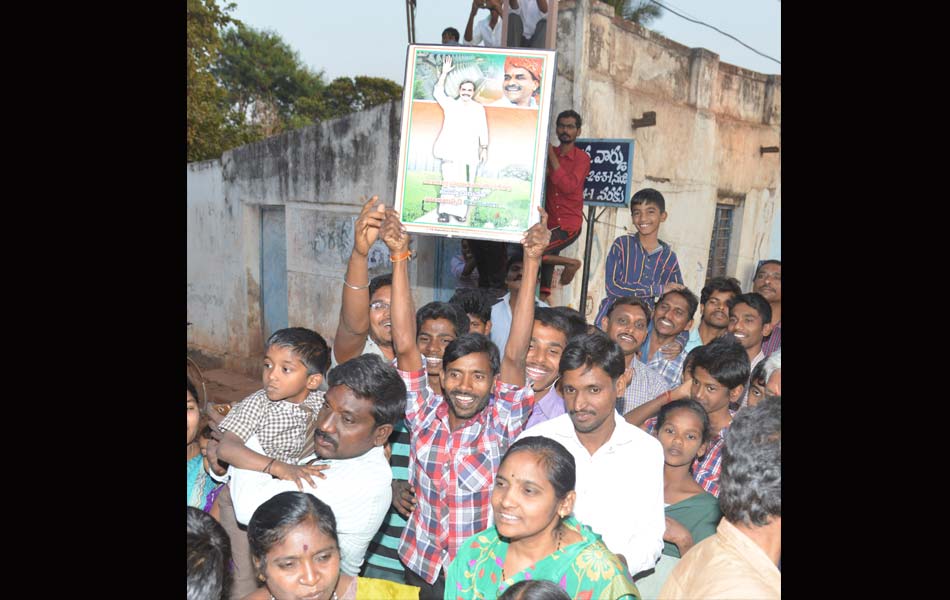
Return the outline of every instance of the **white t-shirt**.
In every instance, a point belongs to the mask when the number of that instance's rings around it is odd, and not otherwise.
[[[663,479],[664,454],[659,440],[627,422],[613,410],[615,429],[609,440],[592,455],[579,441],[569,414],[563,414],[525,430],[518,439],[531,436],[543,436],[561,443],[576,459],[576,500],[573,513],[577,519],[601,535],[610,550],[625,557],[631,575],[653,568],[662,551],[665,526]]]
[[[518,9],[511,9],[508,14],[518,14],[521,18],[523,22],[523,36],[530,39],[533,35],[538,22],[543,18],[546,18],[546,13],[540,11],[536,0],[520,0]]]
[[[392,472],[382,447],[374,447],[363,455],[349,459],[325,460],[331,467],[323,472],[327,479],[316,479],[317,485],[312,487],[304,481],[303,491],[314,495],[330,506],[336,518],[341,551],[341,570],[349,575],[357,576],[370,542],[379,529],[391,503],[392,495],[391,488]],[[278,493],[289,491],[299,491],[295,482],[276,479],[265,473],[237,468],[229,466],[230,490],[237,522],[246,525],[258,507]],[[250,450],[263,452],[255,435],[245,443]]]
[[[501,41],[502,19],[499,17],[494,28],[490,26],[491,15],[488,17],[476,22],[473,28],[472,42],[465,42],[465,45],[475,46],[480,45],[488,47],[502,47]]]

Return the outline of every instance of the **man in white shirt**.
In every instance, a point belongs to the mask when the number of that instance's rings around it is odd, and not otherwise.
[[[383,447],[392,430],[394,422],[402,415],[405,408],[406,388],[393,367],[377,355],[362,355],[346,362],[329,371],[324,405],[311,427],[316,455],[303,460],[310,462],[319,456],[328,467],[316,485],[303,484],[302,491],[315,495],[331,507],[337,520],[341,555],[341,570],[350,575],[357,576],[369,543],[379,528],[391,502],[392,473]],[[274,479],[267,473],[234,468],[228,468],[230,490],[237,522],[245,526],[259,506],[278,493],[299,490],[295,482]],[[261,451],[255,436],[247,441],[248,447]]]
[[[576,337],[569,343],[560,360],[561,392],[568,412],[524,431],[519,437],[542,436],[556,440],[567,448],[575,458],[577,471],[575,517],[602,536],[605,544],[624,561],[631,576],[653,567],[662,551],[665,526],[663,487],[663,449],[655,438],[625,421],[615,410],[616,399],[624,393],[624,354],[619,346],[601,332]]]
[[[506,347],[512,320],[512,309],[517,303],[517,299],[520,292],[523,275],[523,254],[519,252],[509,258],[505,278],[505,284],[509,291],[496,303],[491,307],[491,316],[492,328],[489,334],[491,341],[495,343],[497,347],[502,348]],[[535,297],[534,301],[536,306],[547,307],[549,305]],[[525,292],[534,295],[534,289]]]
[[[547,0],[509,0],[510,7],[508,25],[508,47],[517,47],[545,48],[546,38],[546,20],[548,9]]]
[[[463,44],[474,46],[501,47],[502,13],[501,0],[473,0],[470,14],[464,34]],[[474,20],[479,9],[487,9],[490,15],[474,24]]]

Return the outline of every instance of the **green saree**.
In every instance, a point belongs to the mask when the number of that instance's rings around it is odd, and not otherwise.
[[[501,573],[509,543],[500,538],[494,526],[473,536],[464,542],[448,570],[445,589],[445,600],[494,599],[512,585],[525,579],[545,579],[558,584],[571,598],[583,600],[600,600],[639,599],[639,594],[620,561],[601,541],[601,536],[579,522],[572,516],[564,520],[564,525],[582,536],[583,540],[562,548],[533,565],[502,580]]]

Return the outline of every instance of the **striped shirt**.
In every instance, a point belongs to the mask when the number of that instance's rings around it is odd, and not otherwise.
[[[667,359],[659,348],[656,350],[652,358],[648,358],[648,354],[653,331],[652,327],[641,347],[641,359],[651,369],[662,376],[669,385],[669,390],[682,384],[683,366],[688,353],[684,350],[673,359]],[[677,341],[680,341],[683,331],[677,337]]]
[[[654,299],[662,294],[663,286],[669,282],[684,283],[676,255],[666,242],[658,239],[659,245],[653,252],[647,252],[639,242],[639,234],[619,236],[613,243],[606,259],[605,272],[605,290],[606,296],[602,301],[594,322],[599,325],[611,302],[617,298],[627,296],[634,296],[644,299],[652,309],[654,305]]]
[[[409,469],[417,503],[404,530],[399,546],[399,555],[405,565],[431,585],[436,581],[443,567],[447,568],[464,540],[488,527],[492,516],[490,498],[494,480],[501,458],[510,444],[520,433],[534,405],[535,396],[531,386],[519,387],[497,380],[487,406],[458,430],[450,431],[447,403],[428,386],[425,368],[411,372],[398,370],[407,387],[406,422],[413,440]]]
[[[704,455],[695,459],[691,469],[694,480],[706,491],[718,498],[719,494],[719,479],[722,463],[722,452],[729,427],[728,425],[710,438]],[[657,417],[652,417],[644,423],[646,431],[652,435],[656,435],[656,429]],[[730,409],[730,424],[736,412]]]
[[[325,394],[321,391],[311,391],[302,403],[297,404],[286,401],[273,401],[267,398],[266,390],[261,389],[235,405],[218,426],[221,431],[231,431],[240,437],[245,443],[252,435],[256,435],[266,456],[285,462],[295,464],[300,457],[306,445],[306,435],[307,429],[322,407]]]
[[[383,521],[383,525],[371,542],[367,551],[365,566],[371,566],[384,571],[375,575],[400,583],[404,583],[404,568],[399,558],[398,548],[400,537],[407,522],[394,507],[390,507]],[[390,464],[394,480],[408,481],[409,475],[410,434],[403,420],[398,420],[389,439],[391,446]],[[390,573],[393,577],[387,577]]]

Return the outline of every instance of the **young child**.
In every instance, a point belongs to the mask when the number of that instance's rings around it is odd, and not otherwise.
[[[644,299],[653,310],[656,298],[667,292],[683,288],[683,280],[676,255],[668,244],[658,238],[660,224],[667,219],[664,196],[653,188],[645,188],[632,195],[630,206],[633,224],[638,233],[619,236],[613,243],[606,259],[605,274],[605,289],[606,297],[602,300],[594,322],[598,325],[606,314],[608,306],[617,298],[631,295]]]
[[[215,450],[208,448],[209,460],[213,466],[217,459],[243,469],[262,471],[282,480],[293,480],[302,491],[302,479],[314,486],[312,475],[320,476],[321,467],[297,465],[297,461],[312,452],[312,440],[307,439],[306,432],[323,405],[323,392],[318,391],[329,365],[329,349],[325,339],[316,332],[303,328],[295,327],[275,331],[267,341],[262,380],[265,387],[235,405],[218,426],[223,435]],[[266,454],[260,454],[247,448],[244,443],[255,434]]]

